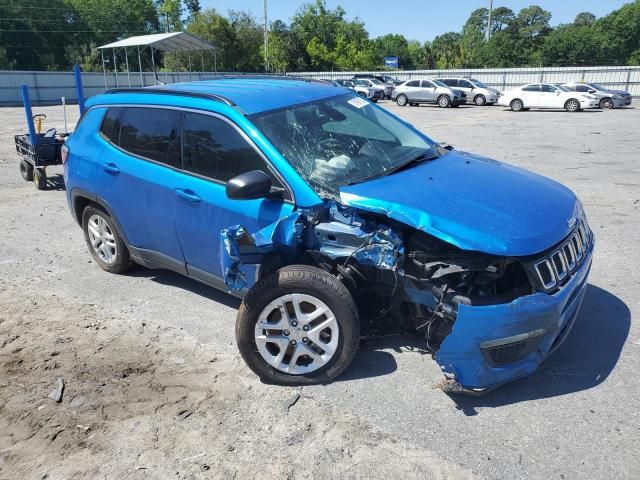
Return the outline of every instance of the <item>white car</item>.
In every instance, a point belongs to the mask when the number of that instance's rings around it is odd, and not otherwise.
[[[558,86],[551,84],[541,83],[543,84],[529,84],[504,92],[498,100],[499,105],[510,107],[514,111],[521,111],[533,108],[566,109],[566,111],[575,112],[585,109],[598,107],[598,98],[588,93],[574,92],[563,86]]]

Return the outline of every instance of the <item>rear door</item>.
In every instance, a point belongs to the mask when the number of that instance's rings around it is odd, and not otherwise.
[[[412,80],[404,84],[404,92],[407,96],[410,102],[419,101],[423,100],[420,100],[421,96],[420,80]]]
[[[520,94],[518,95],[523,101],[525,108],[535,107],[539,107],[540,97],[540,85],[538,84],[525,85],[527,86],[522,87]]]
[[[264,156],[242,131],[228,119],[219,115],[189,112],[185,112],[183,124],[183,161],[185,172],[180,179],[173,184],[177,231],[189,274],[208,283],[219,284],[223,275],[220,264],[220,249],[225,247],[220,243],[220,230],[237,225],[243,225],[248,232],[254,233],[292,212],[294,204],[286,198],[282,200],[261,199],[251,200],[231,200],[227,198],[225,185],[228,180],[242,173],[254,170],[261,170],[270,175],[275,186],[284,186],[268,166]],[[244,267],[248,280],[253,278],[250,271],[253,267]]]
[[[180,137],[182,113],[169,108],[161,108],[128,106],[109,108],[102,123],[100,135],[107,144],[101,155],[96,188],[96,193],[108,203],[120,224],[131,246],[138,250],[131,253],[136,256],[140,255],[175,269],[184,269],[184,263],[175,226],[173,185],[181,175]]]

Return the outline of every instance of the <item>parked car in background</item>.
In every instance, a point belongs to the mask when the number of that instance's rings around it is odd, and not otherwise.
[[[479,106],[496,104],[501,94],[499,90],[488,86],[476,79],[468,77],[440,77],[435,79],[442,82],[449,87],[464,91],[468,100]]]
[[[334,83],[349,89],[354,90],[355,85],[354,84],[352,80],[339,79],[333,81]]]
[[[585,109],[598,107],[598,100],[595,96],[588,93],[574,92],[563,86],[558,86],[551,84],[544,83],[540,84],[529,84],[504,92],[500,97],[498,103],[501,105],[510,107],[512,111],[521,111],[533,108],[565,109],[566,111],[575,112]]]
[[[389,83],[385,83],[384,81],[377,78],[373,78],[363,77],[354,76],[353,80],[355,81],[366,82],[367,86],[376,89],[382,90],[383,94],[383,98],[390,99],[395,85]]]
[[[448,87],[430,80],[422,79],[414,79],[403,82],[394,88],[392,94],[392,98],[399,106],[414,105],[422,103],[429,103],[436,104],[444,108],[451,106],[456,108],[461,104],[465,103],[466,99],[463,99],[460,92],[456,92]]]
[[[600,108],[607,109],[617,108],[630,105],[632,101],[632,97],[629,92],[617,90],[610,90],[596,83],[573,82],[561,84],[565,87],[573,91],[592,94],[598,98]]]
[[[394,77],[388,75],[380,74],[354,74],[353,79],[359,78],[374,79],[378,80],[384,83],[393,84],[397,84],[402,83]]]
[[[379,100],[384,99],[384,89],[378,88],[373,88],[370,84],[366,79],[356,79],[351,81],[353,85],[353,90],[361,96],[369,99],[376,103]]]

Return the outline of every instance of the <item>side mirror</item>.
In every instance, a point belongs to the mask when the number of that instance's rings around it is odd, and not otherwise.
[[[226,184],[226,194],[229,199],[238,200],[247,200],[265,198],[269,196],[271,188],[271,178],[265,172],[258,170],[255,170],[243,173],[229,180]]]
[[[589,94],[593,94],[596,93],[596,90],[592,89],[589,89],[588,92]]]

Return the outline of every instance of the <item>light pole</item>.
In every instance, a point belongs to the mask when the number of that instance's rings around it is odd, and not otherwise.
[[[486,40],[488,41],[490,39],[491,35],[491,30],[492,14],[492,10],[493,0],[490,0],[489,5],[488,17],[487,26]]]
[[[267,4],[267,0],[264,0],[264,55],[265,71],[267,72],[269,71],[268,58],[268,27]]]

